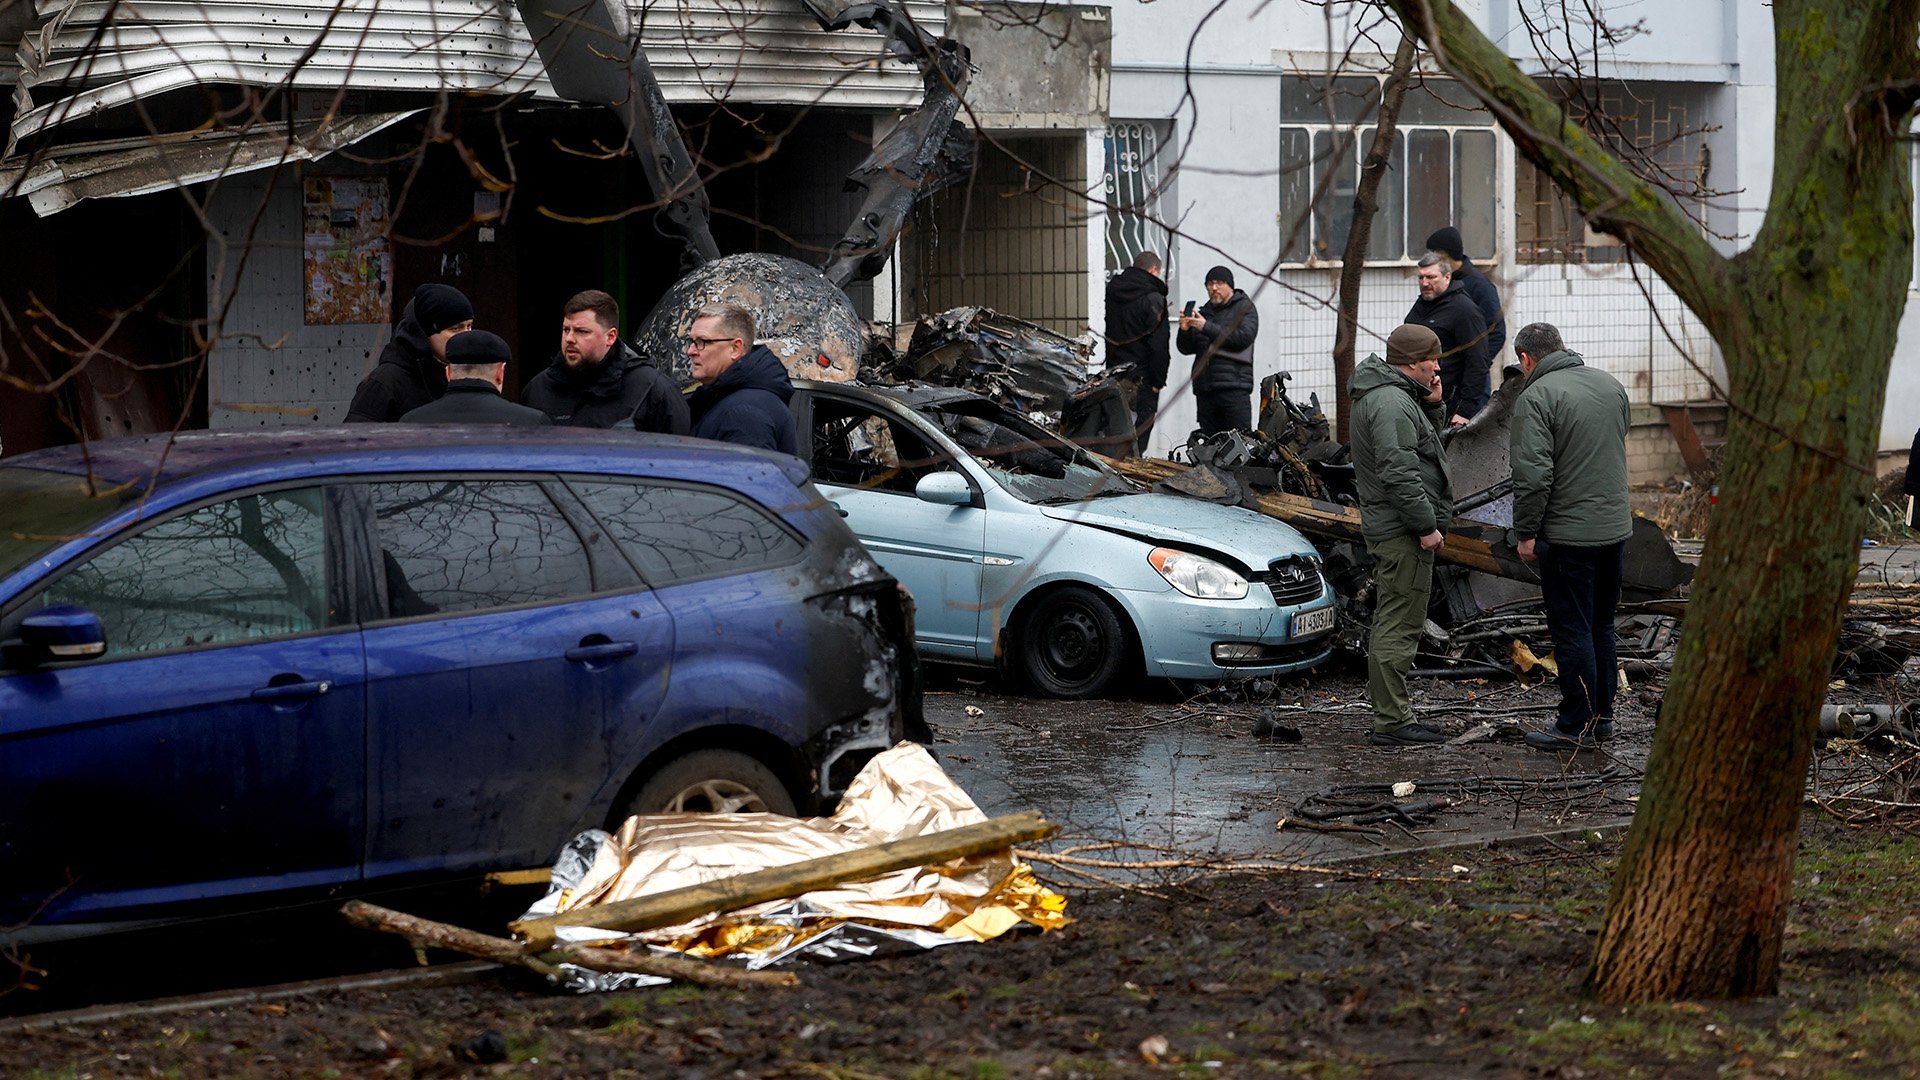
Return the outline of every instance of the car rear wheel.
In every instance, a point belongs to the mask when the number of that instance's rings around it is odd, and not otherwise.
[[[759,761],[740,752],[718,749],[705,749],[692,752],[665,764],[645,782],[626,808],[627,815],[676,812],[737,813],[764,812],[792,816],[796,813],[794,800],[776,774]]]
[[[1024,625],[1019,653],[1024,675],[1035,689],[1051,697],[1075,699],[1099,696],[1109,690],[1120,678],[1127,653],[1128,636],[1120,615],[1103,595],[1085,587],[1069,586],[1041,598]]]

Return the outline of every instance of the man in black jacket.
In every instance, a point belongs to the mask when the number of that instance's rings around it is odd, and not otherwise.
[[[756,331],[752,314],[731,303],[713,303],[700,309],[692,325],[687,353],[694,379],[702,385],[690,398],[694,436],[794,454],[798,453],[794,420],[787,404],[795,392],[784,365],[764,346],[752,345]]]
[[[1246,292],[1236,289],[1231,269],[1217,265],[1207,272],[1206,285],[1209,301],[1192,315],[1181,314],[1176,345],[1181,354],[1195,356],[1192,377],[1198,431],[1207,435],[1228,430],[1250,430],[1252,426],[1251,396],[1253,389],[1254,342],[1258,331],[1258,314]]]
[[[1464,288],[1481,312],[1488,327],[1486,353],[1490,361],[1498,359],[1508,336],[1502,301],[1497,288],[1465,255],[1461,234],[1456,227],[1449,225],[1434,231],[1426,240],[1425,247],[1430,251],[1447,255],[1453,278],[1464,282]]]
[[[1159,394],[1166,382],[1170,358],[1167,304],[1168,287],[1163,278],[1162,260],[1154,251],[1144,251],[1135,257],[1133,264],[1110,279],[1105,291],[1106,368],[1113,373],[1132,363],[1141,373],[1142,380],[1133,402],[1137,452],[1144,453],[1158,409]]]
[[[459,335],[450,341],[445,349],[449,382],[446,391],[439,399],[412,410],[399,418],[404,423],[444,423],[503,424],[517,426],[551,426],[551,420],[539,410],[509,402],[501,394],[506,364],[511,360],[509,347],[502,338],[489,332],[474,330]]]
[[[601,428],[632,426],[637,431],[687,435],[690,423],[686,402],[674,383],[649,360],[618,339],[619,307],[612,296],[600,290],[586,290],[569,299],[564,306],[560,354],[522,389],[522,402],[545,413],[556,425]]]
[[[1486,349],[1487,323],[1468,294],[1463,279],[1455,277],[1445,255],[1431,253],[1420,260],[1417,273],[1420,297],[1408,312],[1404,323],[1424,326],[1434,331],[1442,345],[1440,376],[1445,392],[1447,423],[1454,428],[1463,426],[1486,405],[1489,396],[1490,362]]]
[[[471,328],[474,314],[470,301],[456,287],[428,282],[418,286],[372,372],[358,384],[344,422],[393,422],[404,414],[441,396],[447,384],[444,355],[448,341]]]

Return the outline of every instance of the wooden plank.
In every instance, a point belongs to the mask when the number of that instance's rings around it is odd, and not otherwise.
[[[1442,561],[1529,583],[1538,583],[1538,574],[1519,559],[1506,542],[1504,527],[1465,519],[1456,519],[1446,534],[1444,547],[1436,555]],[[1312,535],[1364,544],[1361,513],[1357,508],[1301,496],[1274,492],[1256,495],[1257,510]],[[1131,479],[1152,485],[1185,471],[1191,467],[1162,459],[1131,458],[1123,459],[1102,458],[1109,466]]]
[[[1033,810],[972,825],[630,899],[512,923],[508,928],[535,953],[551,947],[559,926],[588,926],[625,934],[671,925],[714,912],[733,910],[768,901],[792,898],[814,890],[848,882],[868,880],[893,871],[990,853],[1053,835],[1060,827]]]

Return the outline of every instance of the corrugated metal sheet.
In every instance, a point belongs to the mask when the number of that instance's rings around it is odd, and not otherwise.
[[[169,138],[132,139],[62,145],[44,154],[32,165],[0,166],[0,193],[27,196],[36,213],[47,217],[89,198],[135,196],[274,167],[293,161],[315,161],[410,117],[422,110],[360,115],[330,122],[308,121],[297,125],[292,135],[280,128],[242,133],[210,131]]]
[[[312,90],[349,89],[551,95],[532,44],[511,4],[473,0],[38,0],[39,26],[20,41],[15,139],[169,90],[207,83],[235,83]],[[659,0],[628,5],[669,102],[679,104],[726,100],[744,103],[896,108],[917,106],[923,91],[912,65],[881,61],[882,39],[868,31],[823,32],[795,0]],[[946,28],[943,3],[907,0],[908,13],[936,34]]]

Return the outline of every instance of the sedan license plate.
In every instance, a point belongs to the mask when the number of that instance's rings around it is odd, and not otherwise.
[[[1327,632],[1334,628],[1336,613],[1334,606],[1328,606],[1319,609],[1297,613],[1292,618],[1291,636],[1296,639],[1309,637]]]

